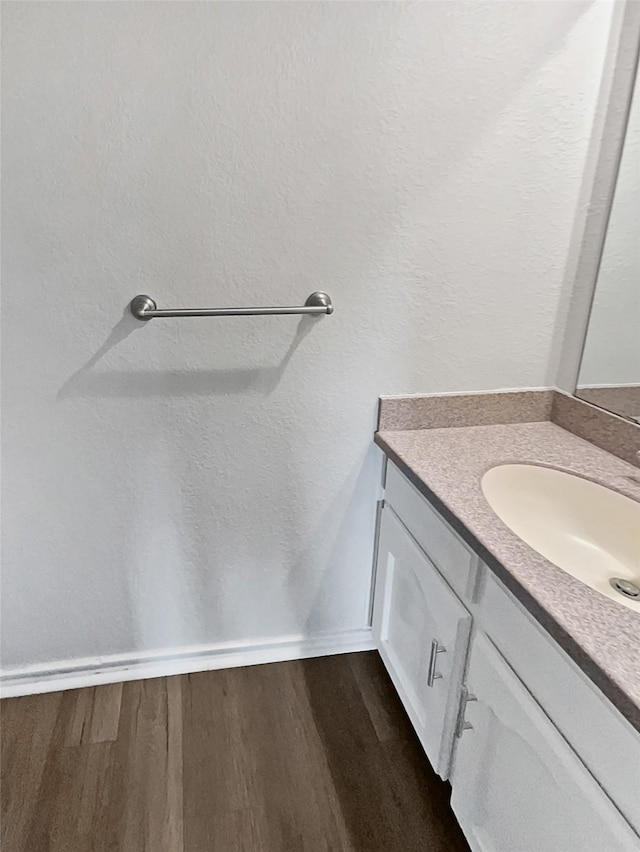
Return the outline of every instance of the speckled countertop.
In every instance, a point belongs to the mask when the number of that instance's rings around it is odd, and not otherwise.
[[[640,615],[592,590],[552,564],[517,537],[496,515],[485,500],[481,488],[481,476],[490,468],[503,463],[534,463],[573,472],[640,500],[640,472],[637,468],[550,422],[376,432],[376,442],[443,515],[452,526],[635,727],[640,731]]]

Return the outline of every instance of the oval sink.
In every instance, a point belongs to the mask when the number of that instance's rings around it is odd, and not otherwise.
[[[634,587],[640,587],[640,503],[610,489],[575,475],[549,468],[525,464],[507,464],[492,468],[484,474],[481,483],[483,493],[492,509],[510,529],[531,547],[559,568],[609,598],[640,613],[640,598],[629,597],[614,589],[610,581],[616,578],[622,581],[621,586],[633,594]]]

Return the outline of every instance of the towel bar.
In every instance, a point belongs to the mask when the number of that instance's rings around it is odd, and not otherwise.
[[[318,291],[311,294],[303,306],[261,307],[223,308],[182,308],[158,309],[156,302],[150,297],[146,295],[137,295],[130,303],[130,311],[137,320],[147,321],[153,318],[182,317],[205,317],[238,316],[307,314],[313,315],[333,313],[333,306],[330,298],[326,293]]]

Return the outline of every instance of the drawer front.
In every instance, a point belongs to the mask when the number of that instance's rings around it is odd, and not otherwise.
[[[640,834],[640,736],[554,642],[531,618],[494,577],[489,577],[480,604],[480,619],[482,627],[526,686],[624,815],[628,821]]]
[[[388,463],[385,493],[385,501],[389,503],[407,528],[450,585],[463,600],[471,600],[475,583],[478,557],[472,553],[428,502],[393,464]]]

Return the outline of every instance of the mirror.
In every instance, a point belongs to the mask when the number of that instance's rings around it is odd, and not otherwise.
[[[619,168],[600,262],[575,394],[580,398],[640,423],[640,93],[636,78]]]

